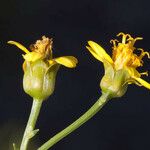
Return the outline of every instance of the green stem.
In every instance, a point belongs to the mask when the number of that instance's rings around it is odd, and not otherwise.
[[[108,93],[104,94],[103,94],[91,108],[78,119],[66,128],[60,132],[50,139],[40,147],[39,146],[38,150],[48,150],[50,148],[59,141],[75,130],[78,128],[87,121],[95,115],[104,105],[109,99],[110,94]]]
[[[28,144],[29,144],[29,140],[39,131],[38,129],[34,130],[37,119],[39,115],[40,110],[42,105],[42,101],[40,100],[38,100],[34,99],[33,102],[31,111],[28,122],[26,126],[26,128],[24,132],[23,138],[21,143],[20,150],[27,150]]]

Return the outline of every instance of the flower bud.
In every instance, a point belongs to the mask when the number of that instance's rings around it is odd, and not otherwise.
[[[43,60],[38,60],[36,61],[31,63],[26,61],[24,67],[23,87],[25,92],[35,99],[40,100],[44,100],[48,98],[53,92],[55,87],[55,80],[56,76],[59,66],[58,64],[54,65],[50,67],[48,63]]]

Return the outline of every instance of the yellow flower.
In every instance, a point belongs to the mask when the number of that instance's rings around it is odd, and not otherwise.
[[[47,38],[44,36],[43,35],[42,40],[37,40],[35,44],[31,45],[30,46],[31,51],[30,51],[22,45],[20,43],[13,41],[8,41],[9,44],[17,45],[16,46],[26,53],[22,56],[25,60],[23,64],[24,76],[23,81],[23,85],[25,92],[35,99],[40,100],[44,100],[46,99],[53,93],[55,85],[55,81],[56,75],[60,65],[62,65],[69,68],[74,68],[78,62],[78,61],[75,57],[71,56],[66,56],[55,58],[53,58],[52,51],[52,43],[53,43],[52,39]]]
[[[142,59],[146,54],[150,59],[150,56],[148,52],[144,52],[144,50],[140,48],[135,49],[134,45],[137,40],[142,40],[141,36],[136,38],[131,37],[131,35],[122,33],[120,33],[116,36],[122,36],[122,40],[120,43],[117,39],[109,41],[113,44],[112,51],[112,59],[101,46],[96,43],[92,41],[88,41],[89,46],[87,46],[87,48],[95,58],[104,63],[105,72],[104,79],[102,79],[101,84],[101,88],[107,87],[110,91],[110,88],[112,91],[116,88],[117,84],[121,87],[117,87],[117,92],[121,92],[118,89],[124,86],[126,88],[128,83],[129,84],[134,83],[140,86],[143,86],[149,89],[150,89],[150,84],[141,78],[142,75],[148,75],[148,73],[146,72],[141,73],[136,69],[139,67],[143,66],[143,62]],[[135,52],[137,50],[141,51],[139,55],[138,56]],[[113,87],[109,84],[113,84],[114,83]]]

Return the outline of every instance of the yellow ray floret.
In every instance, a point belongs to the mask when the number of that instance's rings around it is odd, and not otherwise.
[[[64,57],[59,57],[48,61],[50,62],[48,63],[52,64],[57,63],[69,68],[73,68],[77,66],[75,65],[79,62],[78,61],[75,57],[71,56],[62,56]]]
[[[95,58],[103,62],[106,61],[107,61],[112,64],[113,62],[113,60],[111,58],[101,46],[96,43],[92,41],[88,41],[89,46],[87,46],[87,48]]]
[[[146,88],[149,89],[150,89],[150,84],[141,78],[132,77],[136,80],[136,81]]]
[[[10,44],[15,45],[20,49],[26,53],[30,53],[28,52],[30,51],[21,44],[17,42],[13,41],[9,41],[6,43]]]

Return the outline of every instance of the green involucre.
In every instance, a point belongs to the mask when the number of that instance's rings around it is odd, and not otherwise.
[[[57,73],[59,66],[58,64],[51,66],[49,66],[49,63],[48,63],[43,60],[38,60],[34,62],[27,62],[26,60],[26,65],[24,70],[23,85],[24,91],[29,95],[35,99],[40,100],[44,100],[48,98],[53,92],[55,87],[55,81]]]

